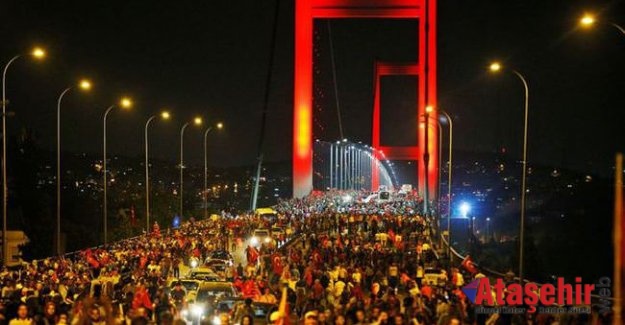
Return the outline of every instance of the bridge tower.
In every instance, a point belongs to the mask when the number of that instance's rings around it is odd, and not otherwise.
[[[438,144],[438,128],[436,107],[436,0],[295,0],[295,52],[293,150],[293,197],[303,197],[313,190],[313,166],[312,159],[313,137],[312,133],[313,117],[312,103],[313,87],[313,19],[369,18],[392,19],[416,19],[418,23],[417,44],[417,62],[408,64],[377,63],[375,71],[375,84],[374,117],[372,133],[373,137],[372,146],[383,152],[386,159],[417,160],[417,171],[419,183],[419,192],[423,193],[425,186],[425,177],[428,177],[428,197],[432,199],[438,185],[438,164],[437,160]],[[380,144],[380,117],[379,94],[380,76],[396,74],[416,76],[418,80],[416,92],[419,123],[423,123],[427,105],[433,107],[434,111],[429,114],[429,125],[417,129],[418,146],[409,147],[387,147]],[[425,144],[425,129],[429,140]],[[372,182],[377,179],[377,175],[372,175]],[[428,167],[424,162],[429,156]]]

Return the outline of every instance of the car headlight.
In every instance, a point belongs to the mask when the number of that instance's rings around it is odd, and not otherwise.
[[[201,316],[203,314],[204,310],[205,309],[201,306],[199,305],[196,305],[192,306],[192,313],[196,316]]]
[[[257,237],[252,237],[250,241],[252,245],[257,245],[258,243],[259,242]]]
[[[196,260],[191,260],[190,264],[191,268],[196,268],[198,265],[198,261]]]
[[[266,243],[270,243],[271,242],[271,238],[269,237],[265,237],[264,242]]]

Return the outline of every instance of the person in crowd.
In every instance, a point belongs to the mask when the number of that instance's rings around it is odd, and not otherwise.
[[[360,204],[343,202],[345,194],[357,199],[365,193],[332,190],[324,193],[313,193],[303,198],[279,201],[274,208],[279,214],[274,221],[249,213],[224,213],[221,218],[183,222],[177,230],[155,229],[148,234],[97,248],[86,249],[69,255],[34,261],[16,269],[0,269],[1,302],[0,307],[0,323],[8,321],[10,325],[33,324],[183,324],[182,311],[187,308],[185,300],[190,294],[177,280],[189,271],[188,260],[192,256],[201,261],[214,250],[232,246],[225,243],[237,243],[231,253],[234,257],[232,267],[225,272],[225,279],[232,283],[238,295],[248,298],[234,310],[220,310],[215,313],[223,325],[232,322],[243,324],[254,324],[254,304],[274,305],[269,320],[272,324],[296,323],[311,324],[467,324],[490,319],[502,324],[512,319],[504,315],[484,317],[474,315],[473,307],[459,289],[478,275],[462,268],[445,268],[435,258],[430,230],[434,220],[418,213],[423,201],[414,196],[400,201]],[[284,245],[248,246],[246,239],[258,228],[270,228],[275,225],[289,230]],[[441,273],[442,286],[426,283],[424,270],[431,267],[449,270],[449,277]],[[537,317],[548,324],[557,322],[559,317]],[[287,287],[286,296],[282,296],[282,285]]]
[[[29,317],[29,314],[28,305],[24,303],[20,303],[17,308],[17,316],[14,318],[10,320],[9,325],[34,325],[34,323],[33,319]]]

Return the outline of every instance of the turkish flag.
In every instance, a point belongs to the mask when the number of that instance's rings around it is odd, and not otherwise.
[[[478,272],[477,267],[472,260],[472,259],[468,254],[462,262],[461,265],[465,269],[472,274],[474,274]]]
[[[246,280],[243,284],[242,290],[242,294],[244,298],[252,298],[258,295],[258,291],[256,287],[255,282],[252,280]]]
[[[259,257],[259,253],[257,249],[256,248],[252,246],[248,246],[247,251],[247,260],[248,264],[256,264]]]
[[[96,269],[100,267],[100,265],[96,258],[95,259],[91,250],[87,250],[86,255],[87,262],[94,268],[96,268]]]
[[[272,257],[272,266],[273,272],[277,275],[281,275],[283,271],[283,267],[280,255],[276,253]]]

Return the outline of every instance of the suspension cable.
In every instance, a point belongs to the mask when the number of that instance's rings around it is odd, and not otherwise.
[[[337,114],[339,128],[340,138],[341,140],[344,139],[344,135],[343,131],[341,114],[339,102],[338,85],[337,87],[336,69],[335,64],[334,49],[333,45],[331,27],[331,23],[329,19],[327,21],[328,36],[329,36],[330,53],[332,69],[333,83],[335,98]]]

